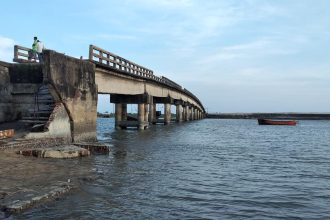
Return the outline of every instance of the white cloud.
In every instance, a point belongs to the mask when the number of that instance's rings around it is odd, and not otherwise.
[[[0,60],[2,61],[11,62],[13,58],[13,53],[15,41],[9,38],[8,38],[1,36],[0,37]]]

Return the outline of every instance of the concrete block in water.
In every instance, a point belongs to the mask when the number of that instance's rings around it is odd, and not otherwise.
[[[16,153],[19,154],[26,156],[33,156],[43,158],[57,158],[61,159],[70,158],[74,158],[88,156],[90,155],[90,151],[86,149],[72,145],[68,145],[66,146],[62,146],[53,148],[45,149],[29,149],[17,151]]]

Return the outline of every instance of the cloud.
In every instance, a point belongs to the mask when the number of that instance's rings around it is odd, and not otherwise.
[[[0,60],[2,61],[11,62],[13,58],[13,53],[15,41],[11,39],[6,37],[0,36]]]

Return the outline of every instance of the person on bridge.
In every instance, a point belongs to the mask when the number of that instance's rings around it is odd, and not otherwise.
[[[34,41],[32,45],[32,50],[30,56],[30,60],[36,61],[37,55],[37,46],[38,42],[37,37],[34,37]]]
[[[37,51],[39,62],[39,63],[43,63],[44,59],[43,61],[43,54],[44,46],[42,42],[38,40],[37,41]]]

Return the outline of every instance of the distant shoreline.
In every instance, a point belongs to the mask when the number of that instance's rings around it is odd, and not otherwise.
[[[205,118],[222,119],[256,119],[260,118],[267,119],[265,118],[276,119],[284,119],[305,120],[330,120],[330,113],[208,113]]]

